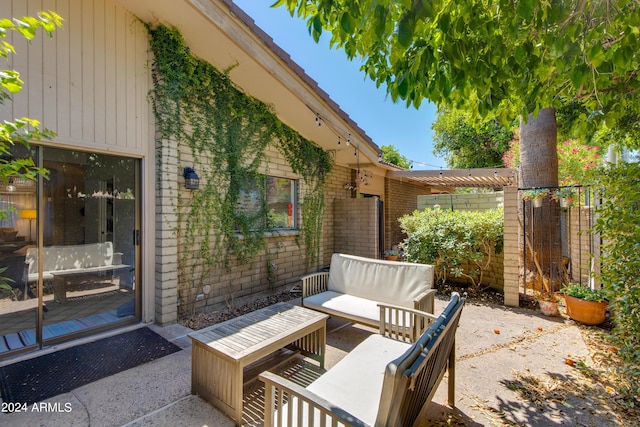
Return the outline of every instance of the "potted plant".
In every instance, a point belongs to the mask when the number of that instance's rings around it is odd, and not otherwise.
[[[399,257],[399,254],[397,250],[392,249],[384,251],[384,256],[387,261],[388,260],[397,261]]]
[[[540,308],[541,312],[545,315],[550,316],[555,316],[559,315],[558,304],[558,298],[556,294],[552,292],[540,292],[536,294],[536,299]]]
[[[534,207],[538,207],[542,206],[542,199],[548,195],[548,189],[544,188],[538,188],[536,189],[531,189],[523,191],[522,196],[523,200],[531,200]]]
[[[575,196],[575,190],[571,187],[561,187],[556,190],[552,195],[552,199],[559,201],[561,207],[565,208],[569,208],[572,204]]]
[[[606,314],[608,303],[605,292],[600,289],[595,289],[576,283],[572,283],[564,287],[560,291],[564,296],[568,315],[572,319],[587,325],[597,325],[603,323],[606,319]]]

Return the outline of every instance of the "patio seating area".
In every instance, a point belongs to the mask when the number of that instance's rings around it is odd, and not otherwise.
[[[565,361],[569,354],[574,360],[588,359],[589,355],[578,326],[562,318],[549,318],[531,310],[493,305],[467,303],[462,313],[456,337],[456,407],[452,417],[463,426],[495,425],[497,420],[532,426],[545,426],[559,424],[617,426],[608,410],[582,398],[579,392],[561,397],[549,396],[542,402],[523,397],[517,385],[522,378],[521,373],[571,383],[579,373]],[[171,426],[175,425],[198,426],[233,426],[233,421],[199,397],[191,394],[191,340],[187,336],[192,330],[176,324],[162,328],[149,326],[184,350],[47,400],[49,411],[30,410],[25,413],[0,414],[0,424],[14,425]],[[339,362],[347,354],[370,336],[379,333],[376,329],[330,317],[327,321],[327,341],[324,370],[316,362],[298,357],[279,367],[275,373],[303,386],[308,385]],[[432,401],[420,414],[414,426],[446,425],[447,417],[451,418],[450,410],[446,407],[448,381],[445,375]],[[256,381],[246,385],[244,390],[245,408],[243,414],[243,425],[262,425],[262,409],[264,405],[264,386]],[[435,313],[440,313],[448,302],[448,298],[436,297]],[[66,403],[72,410],[64,411]]]

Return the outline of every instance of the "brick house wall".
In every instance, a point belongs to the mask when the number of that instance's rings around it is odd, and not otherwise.
[[[178,223],[177,204],[173,201],[177,199],[179,170],[178,163],[178,143],[170,140],[161,140],[156,150],[157,162],[158,166],[156,172],[156,193],[155,262],[154,277],[155,291],[155,322],[160,325],[174,324],[177,320],[178,280],[178,246],[175,231]]]
[[[379,258],[379,223],[378,200],[375,198],[351,198],[347,199],[335,199],[333,211],[334,217],[334,231],[335,235],[334,246],[334,252],[366,257],[373,258]]]
[[[426,194],[430,194],[430,188],[405,182],[389,179],[385,179],[385,192],[386,196],[384,204],[384,222],[385,226],[384,235],[385,242],[384,243],[385,250],[403,241],[406,236],[401,230],[397,219],[406,214],[410,214],[418,208],[418,197]]]
[[[279,232],[267,237],[267,250],[246,264],[232,263],[230,270],[216,268],[211,271],[202,286],[179,284],[179,257],[191,258],[180,245],[175,232],[179,219],[179,208],[188,213],[191,192],[184,188],[181,173],[183,166],[195,166],[196,172],[206,166],[195,163],[188,150],[171,141],[162,141],[162,147],[158,149],[157,199],[156,268],[156,320],[161,325],[175,323],[178,316],[178,305],[185,301],[191,301],[200,293],[203,299],[194,303],[196,311],[210,311],[236,302],[250,295],[294,286],[302,275],[306,273],[304,244],[298,231],[290,230]],[[329,264],[334,248],[334,205],[336,200],[351,197],[352,192],[345,189],[345,184],[350,182],[351,170],[337,165],[325,181],[325,210],[319,264],[312,271]],[[269,175],[298,180],[298,202],[302,203],[306,189],[303,180],[294,174],[286,161],[276,149],[267,149],[268,164],[264,165],[263,172]],[[302,218],[298,208],[297,219],[299,225]]]
[[[334,213],[336,201],[355,197],[355,191],[349,187],[352,183],[352,172],[350,168],[339,166],[335,166],[325,181],[325,213],[323,221],[323,228],[321,246],[321,258],[319,267],[329,266],[332,254],[336,252],[335,243],[336,236],[335,215]]]

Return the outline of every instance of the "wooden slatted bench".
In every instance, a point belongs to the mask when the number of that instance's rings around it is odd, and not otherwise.
[[[265,384],[265,403],[264,426],[301,426],[411,426],[426,403],[430,402],[444,374],[448,369],[448,404],[454,407],[455,373],[455,334],[465,299],[454,293],[448,305],[439,317],[413,311],[413,316],[434,320],[414,344],[388,337],[387,332],[396,330],[395,326],[381,325],[380,330],[386,334],[371,335],[325,374],[305,388],[270,372],[263,372],[259,377]],[[395,312],[399,307],[384,307],[385,311]],[[386,313],[382,319],[395,317],[393,313]],[[400,333],[397,337],[404,338],[408,335]]]

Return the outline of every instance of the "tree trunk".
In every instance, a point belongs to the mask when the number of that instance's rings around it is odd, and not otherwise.
[[[529,289],[533,285],[535,289],[550,291],[558,290],[564,277],[564,268],[562,264],[562,250],[560,228],[560,207],[548,194],[543,200],[542,206],[534,208],[531,201],[522,202],[520,214],[521,222],[524,226],[524,237],[521,232],[521,255],[523,259],[520,265],[524,267],[524,277]],[[540,110],[537,119],[530,114],[526,123],[521,118],[520,129],[520,156],[519,185],[520,189],[543,188],[550,188],[549,193],[553,192],[558,185],[557,128],[555,110],[551,108]]]

